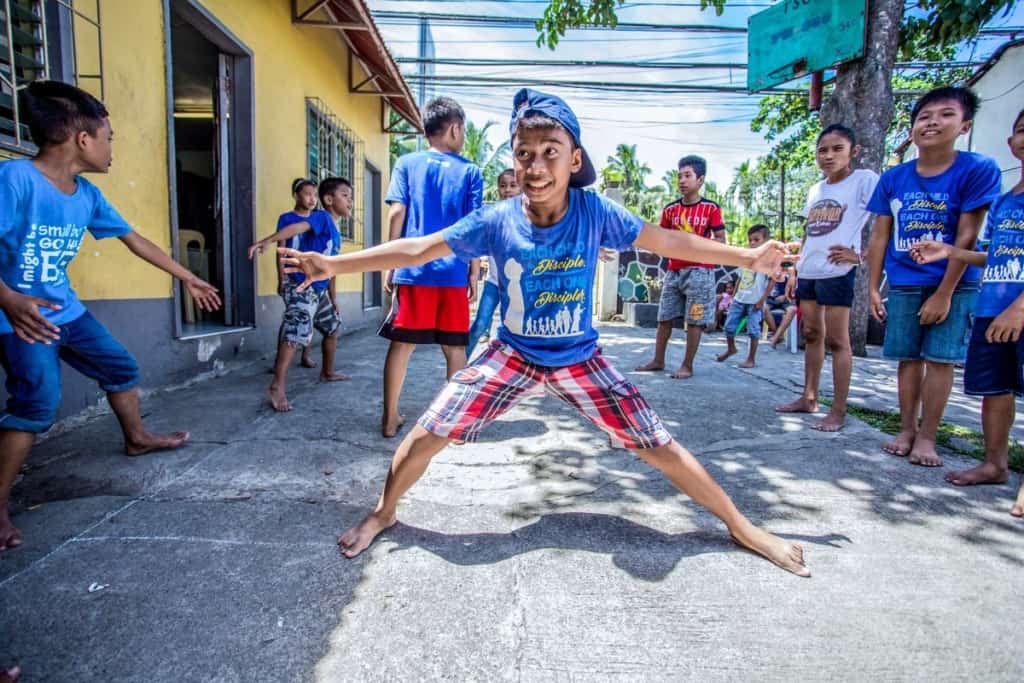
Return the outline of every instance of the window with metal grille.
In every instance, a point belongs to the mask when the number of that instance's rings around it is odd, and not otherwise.
[[[33,81],[46,78],[73,83],[103,100],[102,42],[100,14],[100,0],[0,0],[0,146],[18,152],[31,153],[35,151],[18,100],[18,94]]]
[[[317,98],[307,98],[307,146],[309,177],[317,182],[328,177],[342,177],[352,182],[353,206],[351,217],[341,220],[339,227],[342,239],[346,241],[358,241],[362,240],[363,214],[363,180],[364,154],[363,141]]]

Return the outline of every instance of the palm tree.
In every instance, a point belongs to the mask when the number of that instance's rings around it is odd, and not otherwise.
[[[679,173],[678,169],[674,169],[664,172],[662,180],[670,196],[675,196],[678,192],[678,185]]]
[[[462,155],[466,158],[480,167],[482,171],[485,189],[484,197],[486,201],[497,201],[497,177],[508,164],[507,155],[510,149],[508,141],[502,142],[496,149],[487,137],[487,131],[497,122],[489,121],[482,127],[478,127],[472,121],[467,121],[465,131],[465,142]]]
[[[642,190],[646,188],[645,182],[646,176],[650,174],[651,170],[647,164],[638,161],[636,151],[636,145],[618,144],[615,155],[607,157],[606,170],[602,172],[602,176],[606,178],[611,175],[620,176],[624,190]]]

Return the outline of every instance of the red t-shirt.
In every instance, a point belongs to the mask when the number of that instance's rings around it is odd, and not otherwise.
[[[715,202],[702,197],[698,202],[691,204],[686,204],[680,199],[670,204],[663,209],[660,226],[667,229],[681,230],[699,235],[708,238],[713,238],[715,230],[724,229],[720,206]],[[713,268],[715,265],[692,262],[674,259],[670,259],[667,267],[669,271],[675,271],[687,267]]]

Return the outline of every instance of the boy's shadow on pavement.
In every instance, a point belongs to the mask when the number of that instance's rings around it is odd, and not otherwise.
[[[416,547],[426,550],[451,563],[464,566],[497,563],[528,552],[543,549],[575,550],[612,555],[613,564],[634,577],[647,581],[661,581],[671,572],[682,558],[725,551],[746,552],[732,543],[726,531],[700,531],[676,534],[666,533],[621,517],[601,513],[571,512],[545,514],[536,521],[506,533],[491,532],[464,534],[447,534],[398,523],[382,536],[398,546],[388,549],[389,554]],[[818,536],[783,534],[783,538],[838,548],[853,541],[844,535],[835,533]]]

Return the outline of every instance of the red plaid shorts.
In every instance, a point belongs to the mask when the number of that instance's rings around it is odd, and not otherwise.
[[[509,410],[525,397],[547,392],[575,408],[594,425],[607,433],[613,446],[634,449],[650,449],[670,443],[672,439],[659,418],[634,385],[608,363],[598,351],[587,361],[561,368],[548,368],[532,364],[500,340],[496,340],[465,368],[457,372],[419,420],[419,424],[432,434],[457,440],[475,441],[483,428]]]

